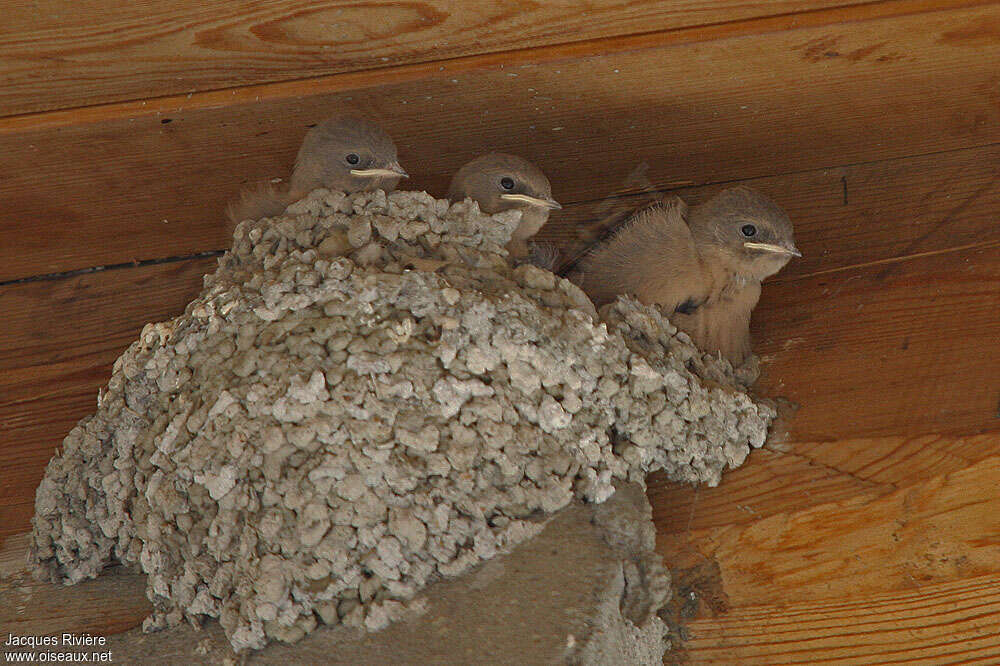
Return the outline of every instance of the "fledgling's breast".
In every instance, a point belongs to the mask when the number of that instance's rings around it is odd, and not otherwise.
[[[549,212],[533,207],[521,209],[522,215],[520,223],[513,235],[513,239],[526,239],[535,235],[543,227],[547,220]]]

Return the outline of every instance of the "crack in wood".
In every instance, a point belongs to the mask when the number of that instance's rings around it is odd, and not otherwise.
[[[112,264],[100,266],[95,266],[46,274],[42,274],[3,281],[0,281],[0,287],[43,281],[63,279],[83,275],[114,270],[145,267],[211,257],[217,257],[224,254],[226,250],[210,250],[187,255],[173,256]]]
[[[945,212],[941,219],[926,232],[908,244],[902,251],[902,256],[908,256],[926,240],[938,232],[955,218],[959,214],[970,206],[991,189],[1000,180],[1000,176],[995,176],[974,191],[956,206]],[[876,279],[881,280],[887,278],[897,266],[890,265],[876,275]]]
[[[1000,247],[1000,241],[989,241],[981,243],[976,243],[905,255],[867,262],[858,263],[806,273],[783,279],[779,278],[770,280],[770,284],[786,284],[800,281],[819,276],[889,264],[895,264],[932,256],[975,250],[989,249],[995,247]]]

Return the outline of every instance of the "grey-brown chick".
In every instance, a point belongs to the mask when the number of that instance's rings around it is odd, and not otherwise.
[[[801,256],[794,243],[792,223],[786,214],[767,197],[744,186],[726,190],[691,210],[679,198],[636,212],[617,233],[587,254],[567,277],[579,285],[599,306],[623,294],[631,294],[643,303],[659,305],[678,328],[686,332],[701,349],[720,353],[738,367],[751,353],[749,329],[750,314],[759,300],[762,280],[778,271],[794,256]]]
[[[475,200],[483,212],[491,214],[517,208],[522,214],[520,223],[506,247],[514,259],[524,259],[529,255],[528,240],[537,233],[546,222],[551,210],[560,209],[561,205],[552,198],[550,182],[541,170],[526,160],[513,155],[502,153],[490,153],[478,157],[462,166],[452,179],[448,196],[453,202],[469,198]]]
[[[281,214],[288,204],[302,198],[311,191],[321,187],[350,193],[380,189],[388,192],[394,190],[400,179],[409,177],[398,162],[396,146],[389,135],[378,125],[366,119],[353,116],[336,116],[325,120],[308,131],[298,153],[288,189],[281,190],[268,186],[244,191],[239,202],[229,206],[227,212],[231,221],[236,222]]]

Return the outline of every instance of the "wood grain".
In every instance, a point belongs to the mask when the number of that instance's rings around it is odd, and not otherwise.
[[[690,663],[941,663],[947,658],[981,659],[1000,650],[1000,599],[995,595],[1000,577],[1000,526],[995,481],[1000,470],[1000,458],[993,455],[961,469],[934,476],[910,474],[898,489],[874,497],[862,494],[801,509],[790,501],[784,510],[746,523],[688,530],[661,536],[659,546],[667,561],[686,562],[690,566],[674,570],[688,607],[684,650]]]
[[[2,30],[0,115],[5,115],[294,79],[606,38],[710,24],[738,22],[769,15],[785,16],[839,6],[863,4],[864,0],[779,0],[767,3],[701,0],[679,3],[613,0],[590,2],[584,10],[576,3],[501,3],[476,0],[460,3],[431,0],[416,2],[385,1],[366,3],[332,0],[282,0],[266,3],[238,3],[227,0],[84,4],[64,0],[47,0],[8,8]]]
[[[726,563],[723,578],[729,601],[747,604],[766,603],[771,597],[770,585],[781,589],[783,602],[806,602],[825,597],[911,589],[927,583],[997,573],[1000,556],[1000,499],[988,479],[996,479],[1000,468],[1000,458],[995,457],[948,475],[936,476],[872,501],[862,497],[774,515],[739,529],[727,529],[718,534],[698,534],[699,549]]]
[[[870,266],[767,285],[751,324],[762,360],[763,376],[758,385],[766,395],[783,396],[801,405],[792,422],[792,433],[800,440],[831,441],[851,437],[909,436],[930,433],[967,434],[1000,430],[997,407],[1000,396],[1000,355],[986,352],[1000,336],[1000,317],[997,306],[1000,289],[1000,244],[988,247],[924,256],[891,265],[892,272],[881,266]]]
[[[854,499],[874,500],[904,487],[915,485],[935,476],[960,471],[987,458],[1000,456],[1000,433],[994,432],[962,436],[929,434],[907,437],[844,439],[827,442],[796,441],[769,446],[754,453],[752,463],[727,473],[723,484],[715,488],[701,487],[696,490],[669,482],[660,474],[649,479],[649,496],[654,509],[654,519],[664,539],[675,539],[710,529],[748,525],[789,511]]]
[[[158,114],[141,112],[67,125],[0,131],[0,281],[73,269],[220,249],[226,240],[220,212],[243,184],[286,174],[306,126],[334,110],[350,108],[378,117],[396,138],[413,187],[442,194],[452,171],[476,154],[492,148],[519,153],[538,163],[553,179],[555,196],[565,203],[591,202],[640,191],[751,178],[979,146],[1000,141],[999,41],[981,38],[1000,18],[1000,4],[979,6],[659,46],[598,56],[507,67],[500,63],[458,75],[443,71],[384,86],[358,80],[352,89],[228,105]]]
[[[864,665],[889,664],[993,664],[1000,649],[1000,595],[1000,574],[919,586],[912,590],[875,595],[856,595],[845,600],[805,603],[778,603],[734,609],[724,617],[692,620],[689,625],[689,639],[682,650],[687,664],[845,664]]]

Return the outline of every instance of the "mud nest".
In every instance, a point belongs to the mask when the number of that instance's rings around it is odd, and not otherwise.
[[[41,577],[68,584],[94,576],[115,560],[145,571],[154,612],[143,626],[155,629],[217,616],[235,650],[263,647],[269,639],[296,640],[321,622],[380,629],[406,611],[431,579],[458,574],[537,533],[546,518],[578,497],[598,503],[610,497],[616,480],[643,481],[648,472],[663,469],[674,481],[713,483],[763,441],[773,413],[747,396],[727,364],[704,356],[656,310],[623,298],[604,310],[599,321],[587,296],[569,282],[528,264],[511,268],[504,249],[520,213],[483,215],[471,201],[453,204],[414,192],[344,194],[318,190],[276,218],[240,224],[231,249],[182,316],[149,326],[118,360],[95,413],[75,426],[50,464],[37,493],[31,559]]]

